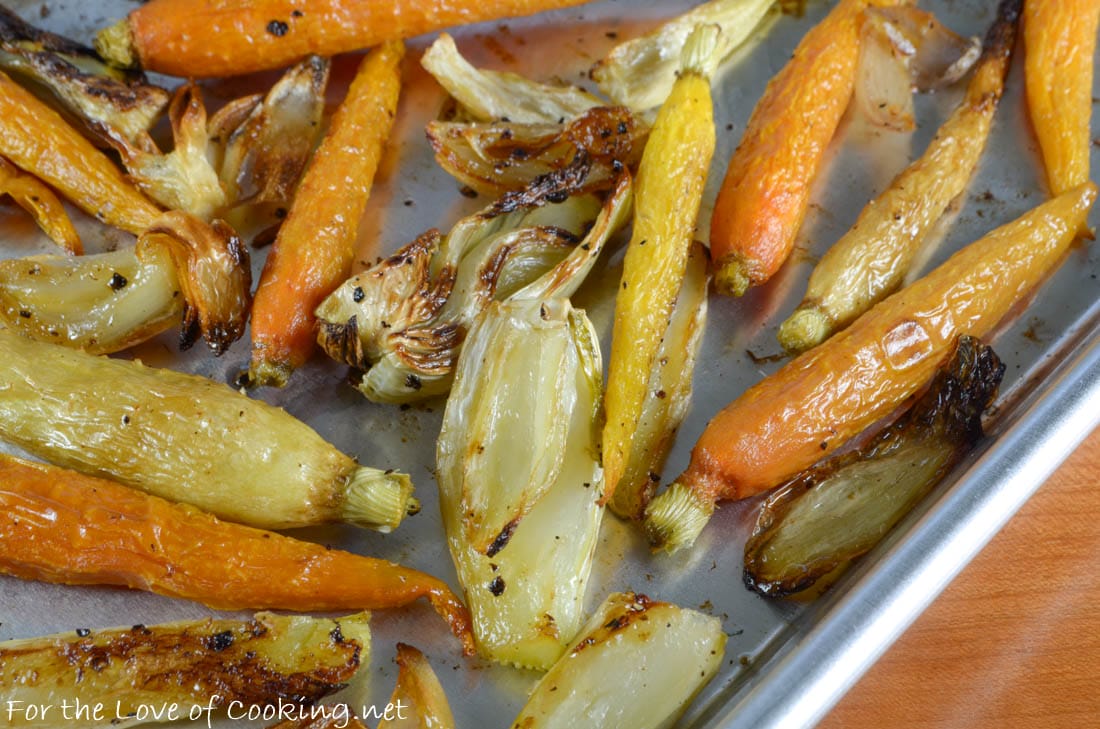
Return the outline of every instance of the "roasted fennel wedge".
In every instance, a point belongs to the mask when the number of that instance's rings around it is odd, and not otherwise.
[[[387,532],[418,507],[408,475],[361,466],[291,415],[203,377],[144,366],[140,362],[111,359],[33,340],[0,328],[0,393],[0,437],[46,460],[87,474],[107,477],[172,501],[192,504],[225,519],[262,528],[280,529],[342,521]]]
[[[575,729],[579,727],[629,727],[633,729],[663,729],[673,726],[696,694],[714,676],[721,663],[727,638],[719,619],[633,593],[618,593],[610,595],[592,616],[577,639],[534,688],[528,702],[512,725],[513,729]]]
[[[250,620],[209,619],[150,626],[89,630],[82,627],[71,633],[0,643],[0,695],[4,695],[8,728],[45,729],[132,725],[206,716],[206,708],[248,707],[282,703],[306,706],[344,687],[360,666],[369,662],[370,636],[366,612],[337,620],[261,613]],[[37,720],[27,718],[37,712]]]
[[[448,400],[436,455],[441,507],[449,547],[473,617],[474,632],[480,653],[494,661],[544,669],[555,661],[581,626],[583,601],[603,511],[600,504],[602,477],[598,449],[602,378],[598,339],[587,317],[565,299],[533,297],[492,303],[476,322],[459,357],[454,387]]]
[[[250,302],[248,254],[233,231],[218,220],[211,226],[178,211],[163,214],[133,247],[112,252],[76,257],[38,256],[0,261],[0,327],[6,326],[36,340],[64,345],[96,354],[114,353],[146,340],[180,322],[180,348],[187,349],[201,335],[216,353],[221,353],[243,332]]]
[[[649,34],[620,44],[592,68],[591,75],[603,92],[617,103],[641,112],[661,105],[669,94],[678,75],[680,54],[687,38],[697,25],[717,25],[721,30],[716,51],[718,58],[725,58],[750,37],[775,3],[775,0],[710,0],[667,22]]]
[[[625,108],[599,106],[562,123],[473,122],[433,121],[428,124],[426,131],[438,164],[456,179],[480,192],[496,195],[524,189],[537,177],[560,171],[582,159],[592,166],[581,188],[586,191],[610,188],[623,168],[635,169],[649,131],[648,126]]]
[[[508,120],[521,123],[558,123],[565,119],[570,119],[592,108],[605,104],[600,99],[576,87],[544,84],[527,79],[515,73],[478,69],[471,65],[459,52],[452,37],[443,32],[423,54],[421,64],[462,107],[471,118],[482,122]]]
[[[580,627],[583,600],[602,517],[602,468],[599,462],[600,403],[602,396],[602,374],[598,339],[584,312],[574,309],[568,300],[592,267],[607,236],[606,232],[575,248],[563,261],[505,301],[493,302],[476,318],[459,357],[436,453],[440,500],[448,544],[473,617],[474,633],[480,652],[491,660],[536,668],[550,667]],[[632,208],[631,180],[624,174],[606,203],[592,230],[618,229]]]
[[[763,595],[779,597],[801,592],[874,547],[950,469],[968,453],[982,436],[981,416],[995,396],[1005,368],[992,349],[967,336],[961,336],[949,363],[935,375],[929,389],[906,414],[861,448],[836,457],[810,469],[778,488],[764,502],[745,550],[744,580],[747,586]]]

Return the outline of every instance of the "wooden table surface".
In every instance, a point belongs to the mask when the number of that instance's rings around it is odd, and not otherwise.
[[[818,726],[823,729],[1100,729],[1100,477],[1100,433],[1097,429],[1066,462]]]

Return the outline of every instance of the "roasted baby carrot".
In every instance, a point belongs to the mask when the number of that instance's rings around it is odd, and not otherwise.
[[[98,357],[53,344],[33,341],[9,329],[0,329],[0,438],[52,463],[114,480],[176,502],[187,503],[226,519],[264,529],[287,529],[342,521],[387,532],[420,507],[407,474],[360,465],[290,414],[205,377],[145,366],[137,361]]]
[[[752,114],[739,146],[731,158],[715,204],[710,233],[711,256],[715,266],[715,286],[723,294],[741,296],[751,286],[764,284],[787,259],[806,212],[812,184],[822,164],[825,151],[850,100],[854,86],[859,47],[859,22],[865,8],[907,4],[907,0],[841,0],[828,16],[807,33],[784,68],[772,79]]]
[[[334,116],[329,130],[308,166],[261,275],[252,310],[252,358],[248,381],[261,385],[284,386],[293,370],[304,363],[315,347],[315,308],[350,275],[359,227],[382,153],[395,116],[401,82],[402,41],[389,41],[364,58],[342,104]]]
[[[966,247],[928,275],[878,304],[845,330],[791,362],[750,389],[713,418],[695,446],[688,469],[650,505],[645,525],[652,544],[672,550],[691,544],[706,523],[719,500],[744,498],[776,485],[819,460],[891,412],[929,379],[961,334],[983,337],[1057,265],[1084,223],[1097,193],[1096,185],[1088,183],[1042,205]]]
[[[31,214],[44,233],[70,255],[81,255],[83,251],[82,242],[61,202],[49,187],[32,175],[23,172],[0,156],[0,198],[7,194],[15,203]]]
[[[854,226],[827,251],[811,274],[803,302],[779,328],[778,339],[788,351],[801,352],[820,343],[901,286],[923,241],[951,203],[964,192],[984,149],[1004,85],[1016,37],[1016,28],[1022,0],[1001,0],[997,18],[986,36],[983,53],[962,102],[937,132],[922,156],[894,179],[889,188],[864,208]]]
[[[1028,108],[1041,149],[1052,195],[1058,195],[1089,180],[1090,134],[1090,118],[1092,109],[1093,61],[1100,10],[1100,0],[1027,0],[1024,10],[1025,77]]]
[[[658,397],[648,387],[686,269],[697,217],[715,143],[710,80],[719,59],[716,53],[718,25],[699,25],[685,43],[678,77],[660,111],[643,153],[635,189],[635,209],[632,236],[626,252],[620,289],[617,293],[607,389],[604,400],[606,419],[603,431],[604,499],[611,500],[630,457],[634,436],[647,399]]]
[[[121,171],[101,152],[62,119],[59,115],[0,71],[0,154],[18,167],[47,183],[84,211],[102,221],[138,235],[151,226],[161,213],[157,207],[128,182]]]
[[[267,608],[309,612],[401,607],[425,596],[471,654],[473,646],[469,612],[449,588],[435,577],[382,560],[369,558],[217,519],[192,507],[174,504],[113,482],[0,454],[0,572],[22,578],[65,584],[90,584],[123,586],[197,601],[219,610]]]
[[[552,9],[582,4],[588,0],[457,0],[449,3],[436,0],[319,0],[307,3],[296,0],[153,0],[131,11],[126,19],[100,32],[94,45],[108,61],[125,66],[139,64],[147,70],[194,78],[229,76],[286,66],[308,55],[330,56],[459,25],[501,18],[524,16]]]

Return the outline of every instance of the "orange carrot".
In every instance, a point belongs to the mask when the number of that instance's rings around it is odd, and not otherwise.
[[[270,608],[305,612],[397,608],[425,596],[472,654],[473,642],[468,611],[448,587],[436,578],[386,561],[364,557],[217,519],[192,507],[179,505],[130,489],[113,482],[0,454],[0,572],[22,578],[65,584],[90,584],[124,586],[197,601],[219,610]]]
[[[694,448],[688,469],[647,510],[647,528],[652,542],[673,549],[692,543],[720,500],[744,498],[775,486],[821,459],[888,414],[929,380],[961,334],[982,338],[1057,265],[1083,225],[1098,191],[1090,182],[1048,202],[963,249],[926,276],[875,306],[847,329],[799,357],[748,390],[711,420]]]
[[[82,242],[61,202],[49,187],[33,176],[21,171],[0,156],[0,198],[7,194],[22,208],[32,215],[43,232],[70,255],[82,255],[83,250]]]
[[[391,41],[372,51],[362,62],[345,99],[335,115],[328,132],[306,170],[288,214],[262,272],[252,311],[252,360],[248,379],[254,384],[283,386],[294,369],[303,364],[315,348],[314,311],[324,298],[350,275],[355,254],[357,234],[375,175],[395,115],[401,82],[402,41]]]
[[[1090,134],[1090,119],[1092,107],[1093,62],[1100,11],[1100,0],[1027,0],[1024,11],[1025,75],[1029,111],[1042,152],[1052,196],[1058,195],[1089,180]]]
[[[142,233],[160,216],[161,211],[132,185],[113,162],[64,121],[61,116],[4,74],[0,72],[0,154],[18,167],[47,183],[87,213],[104,222],[136,234]]]
[[[741,141],[731,158],[713,211],[710,239],[716,289],[727,295],[742,296],[749,287],[765,283],[787,259],[806,212],[812,184],[822,164],[824,155],[851,97],[855,82],[861,15],[866,8],[908,4],[909,0],[841,0],[828,16],[807,33],[784,68],[771,80],[750,119]]]
[[[577,5],[589,0],[343,0],[316,0],[306,3],[296,0],[153,0],[131,11],[125,20],[100,32],[96,39],[96,49],[110,61],[123,66],[139,63],[143,68],[167,74],[197,78],[236,75],[286,66],[310,54],[326,56],[367,48],[385,41],[407,38],[453,26],[509,17],[525,16],[552,9]]]

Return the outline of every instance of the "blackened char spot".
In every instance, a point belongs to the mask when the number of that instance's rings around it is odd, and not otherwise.
[[[518,520],[512,520],[504,527],[490,545],[486,551],[486,556],[491,558],[501,551],[509,542],[518,524]]]

